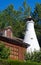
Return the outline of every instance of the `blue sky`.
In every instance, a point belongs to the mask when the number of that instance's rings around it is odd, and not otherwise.
[[[13,4],[15,9],[17,10],[19,7],[20,5],[21,7],[24,0],[0,0],[0,10],[4,10],[7,6],[8,8],[8,5]],[[34,11],[35,4],[37,3],[41,3],[41,0],[26,0],[26,1],[31,8],[32,11]]]

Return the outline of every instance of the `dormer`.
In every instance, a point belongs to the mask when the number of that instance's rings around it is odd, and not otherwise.
[[[3,36],[10,38],[12,38],[12,30],[11,26],[9,26],[5,28],[3,32]]]

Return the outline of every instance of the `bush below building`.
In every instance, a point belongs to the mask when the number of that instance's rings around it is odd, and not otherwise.
[[[13,60],[8,60],[0,59],[0,65],[41,65],[41,63],[34,62],[26,61],[27,62],[21,61],[19,61],[15,60],[17,61]]]

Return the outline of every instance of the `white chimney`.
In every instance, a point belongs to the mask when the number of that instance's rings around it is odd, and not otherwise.
[[[27,26],[25,35],[24,40],[24,42],[29,44],[31,45],[27,48],[27,52],[32,52],[36,50],[37,51],[41,50],[40,49],[39,45],[35,31],[34,26],[34,22],[32,18],[31,19],[31,15],[27,20]]]

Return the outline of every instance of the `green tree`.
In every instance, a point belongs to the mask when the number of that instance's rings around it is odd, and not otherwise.
[[[22,7],[19,7],[19,10],[21,13],[20,19],[23,19],[30,16],[31,12],[31,8],[30,7],[27,3],[26,0],[24,0],[23,5],[22,3]]]
[[[15,27],[16,29],[15,30],[15,34],[17,37],[24,38],[24,34],[26,23],[24,20],[26,17],[30,15],[30,8],[27,4],[25,0],[22,5],[22,7],[19,7],[19,9],[16,14],[17,15],[16,20],[17,23],[16,24],[13,28]]]
[[[9,57],[10,53],[10,52],[9,48],[6,48],[4,44],[5,43],[0,42],[0,58],[3,59],[7,59]]]
[[[33,18],[35,22],[35,26],[36,32],[39,42],[39,43],[41,47],[41,4],[37,3],[35,7],[35,9],[32,15]]]
[[[27,4],[25,0],[22,5],[22,7],[19,7],[19,10],[15,10],[12,4],[7,7],[6,9],[1,12],[0,13],[0,29],[2,29],[8,26],[12,26],[13,32],[15,37],[16,36],[22,38],[24,37],[25,24],[26,22],[24,20],[25,17],[30,15],[30,8]]]
[[[37,3],[35,7],[34,11],[32,15],[35,21],[37,22],[41,21],[41,4]]]

